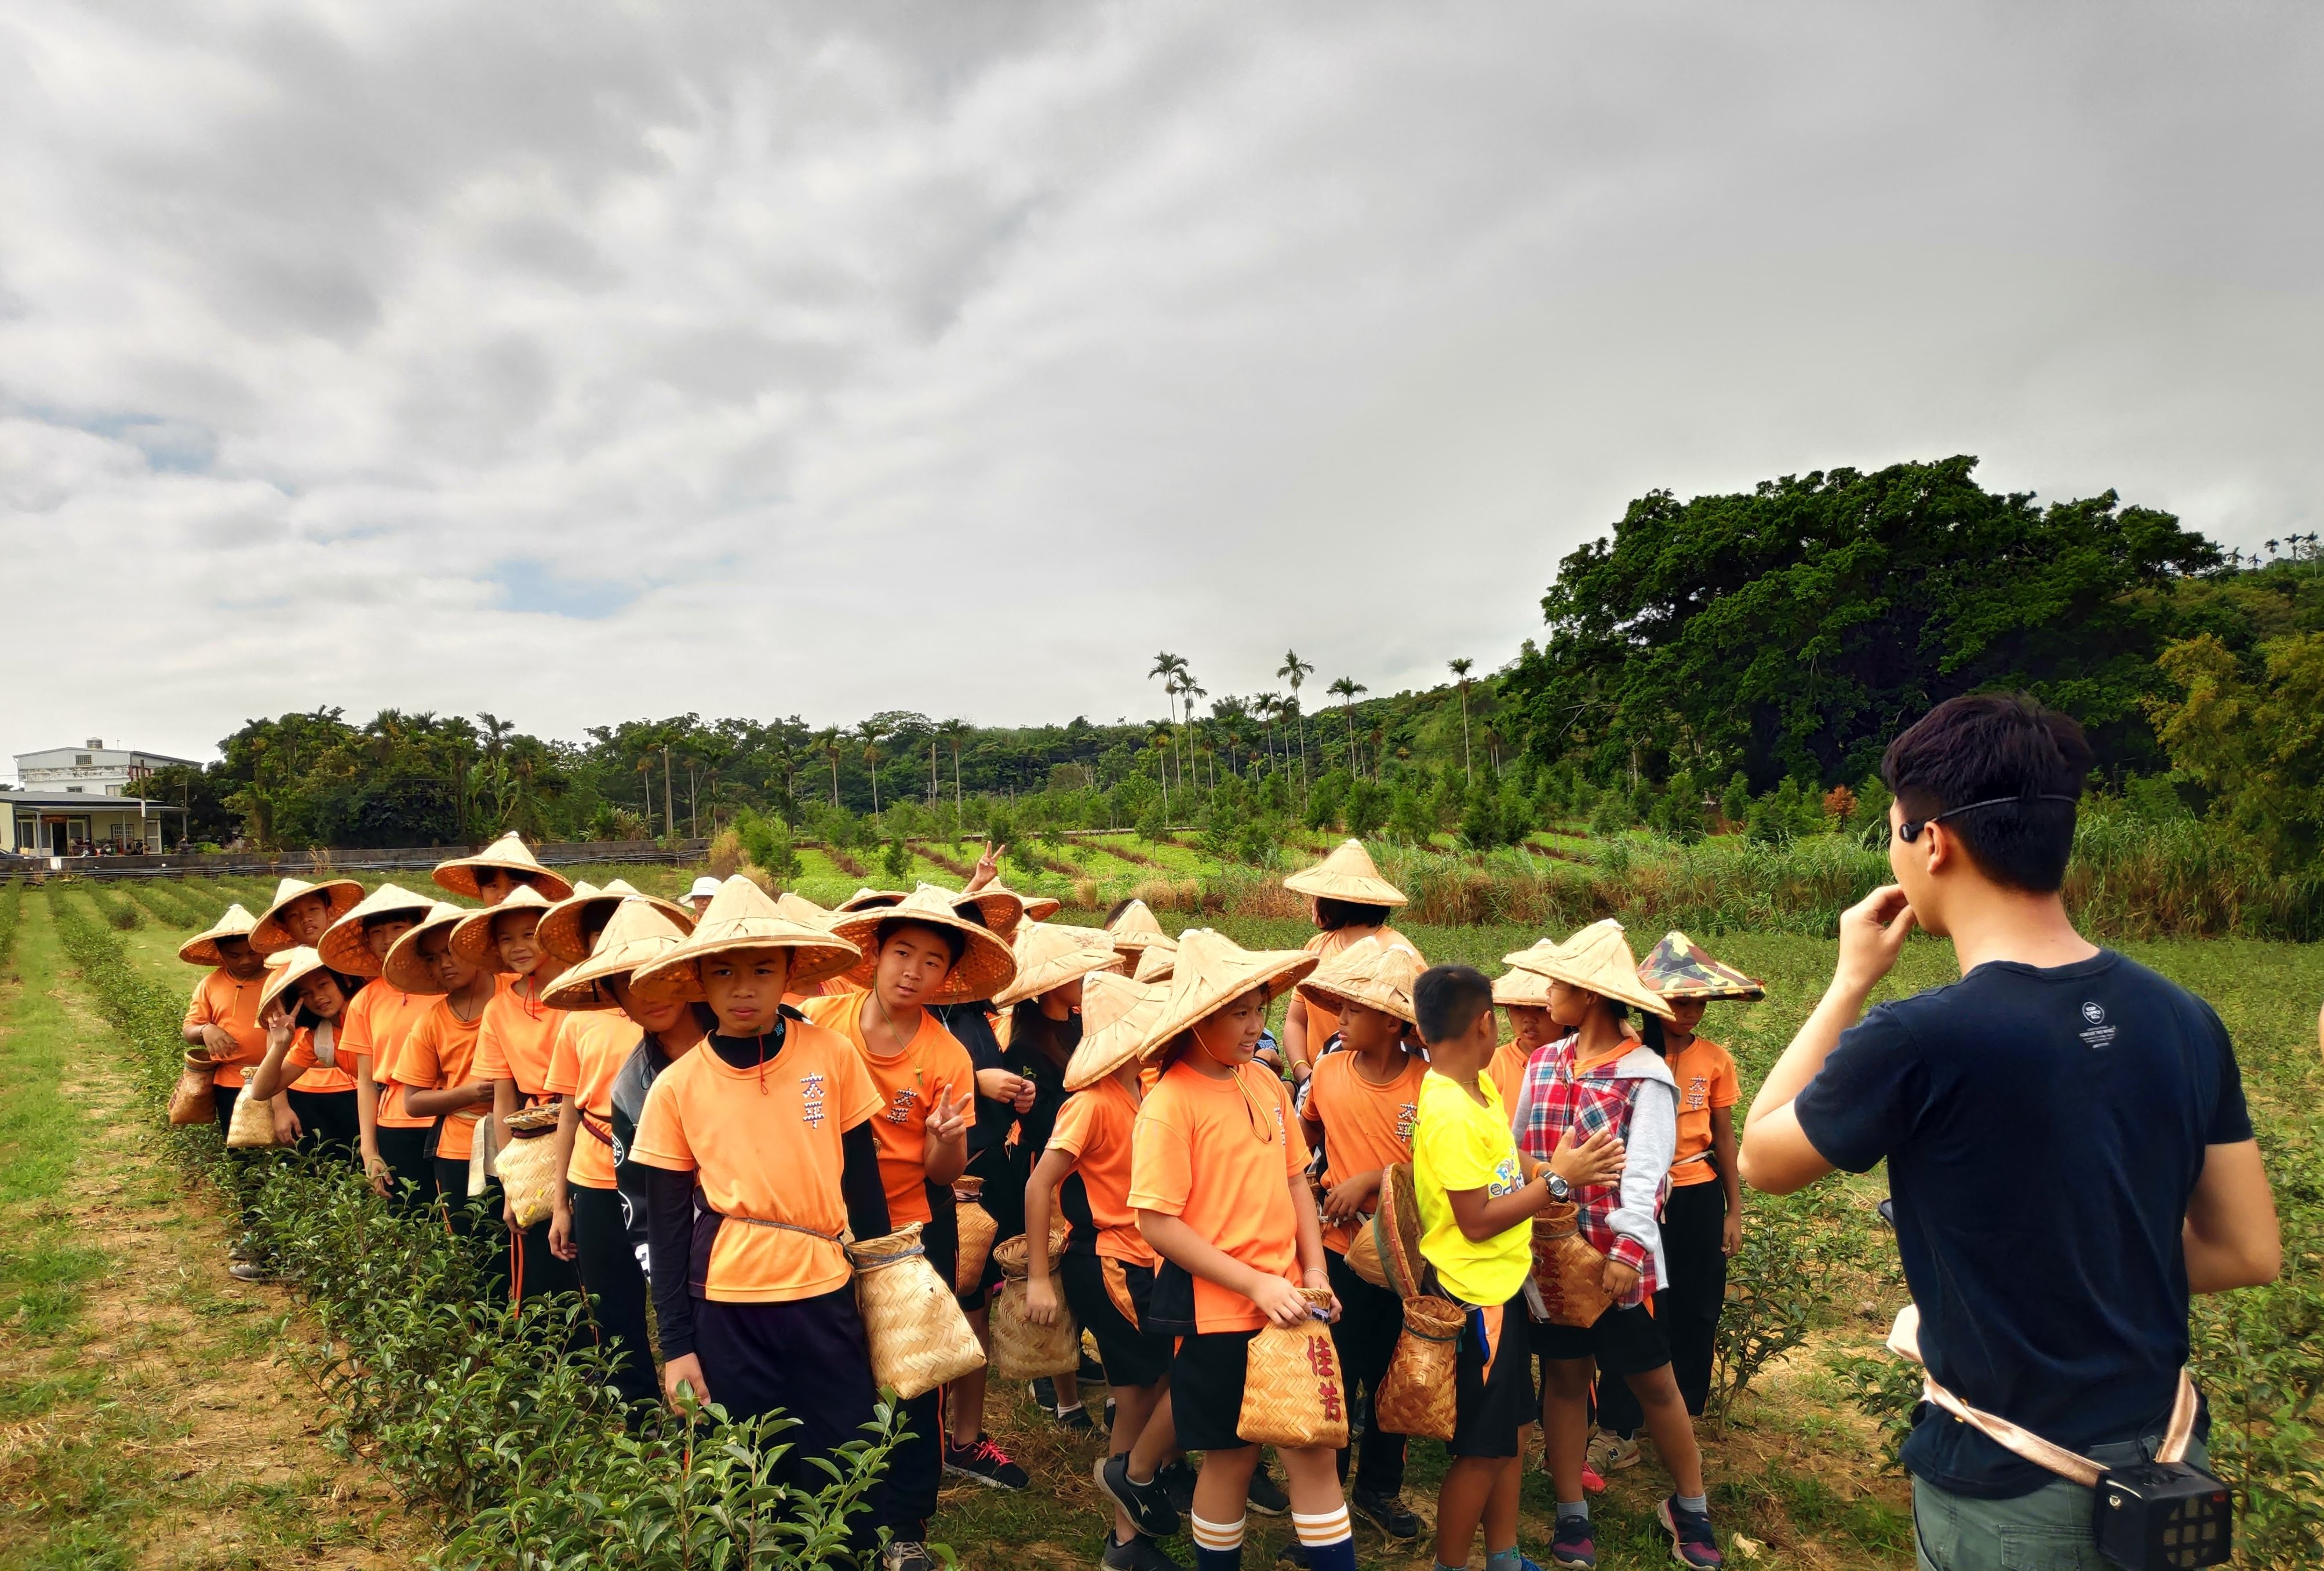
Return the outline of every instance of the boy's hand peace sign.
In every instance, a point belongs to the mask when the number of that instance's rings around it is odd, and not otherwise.
[[[955,1100],[952,1089],[948,1086],[940,1092],[925,1122],[924,1133],[928,1141],[947,1143],[964,1138],[967,1124],[968,1098]]]
[[[973,893],[992,883],[998,878],[1000,856],[1006,846],[1002,842],[989,841],[963,892],[964,895]]]

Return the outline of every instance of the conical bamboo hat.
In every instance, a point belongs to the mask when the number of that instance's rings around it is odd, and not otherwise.
[[[355,907],[364,897],[361,884],[353,879],[332,879],[315,883],[287,877],[281,879],[272,901],[256,919],[248,938],[254,950],[267,956],[300,946],[301,941],[285,929],[281,919],[285,907],[309,894],[321,894],[327,899],[331,921],[336,921]]]
[[[1167,932],[1143,901],[1132,899],[1106,928],[1116,948],[1127,953],[1141,951],[1153,944],[1172,942]]]
[[[957,908],[958,894],[925,883],[896,904],[834,914],[829,923],[829,932],[850,942],[862,956],[844,972],[842,979],[861,989],[872,986],[878,966],[878,929],[884,921],[903,919],[963,933],[967,947],[941,985],[923,1002],[936,1004],[986,1000],[1007,987],[1016,975],[1016,960],[1010,945],[980,921],[964,916]]]
[[[611,979],[628,976],[641,967],[669,956],[686,940],[688,932],[670,917],[666,903],[634,894],[621,900],[590,952],[542,991],[541,1001],[546,1007],[573,1011],[616,1009],[618,1003],[603,984]]]
[[[1081,1039],[1065,1070],[1063,1083],[1067,1092],[1079,1091],[1100,1082],[1139,1056],[1148,1030],[1167,1003],[1167,986],[1141,984],[1111,972],[1098,972],[1084,977]]]
[[[1374,934],[1351,944],[1322,962],[1297,987],[1304,997],[1321,996],[1325,1002],[1352,1003],[1395,1016],[1408,1024],[1417,1025],[1412,987],[1425,967],[1419,956],[1406,944],[1384,944]]]
[[[227,938],[247,938],[256,921],[239,902],[231,904],[213,926],[186,940],[177,952],[180,960],[189,964],[215,967],[223,965],[223,958],[217,947],[217,940]]]
[[[260,993],[257,1012],[260,1021],[264,1021],[270,1005],[304,976],[328,968],[318,948],[300,946],[280,952],[270,959],[268,974]]]
[[[381,960],[373,954],[364,929],[365,919],[395,913],[407,916],[415,922],[423,919],[436,901],[432,898],[408,891],[394,883],[384,883],[334,922],[317,946],[324,963],[341,974],[368,977],[381,975]]]
[[[1583,928],[1562,944],[1545,950],[1538,946],[1510,957],[1511,965],[1653,1013],[1667,1021],[1675,1018],[1668,1002],[1639,978],[1637,966],[1618,919],[1609,918]]]
[[[1639,966],[1640,978],[1665,998],[1690,998],[1709,1001],[1757,999],[1766,996],[1764,984],[1714,958],[1680,930],[1669,931]]]
[[[555,903],[540,922],[539,940],[552,957],[569,966],[595,952],[582,936],[584,928],[596,913],[604,912],[608,919],[624,899],[638,899],[659,908],[682,932],[691,932],[696,919],[695,913],[679,904],[642,893],[623,879],[615,878],[601,888],[584,883],[576,883],[573,894]]]
[[[1284,887],[1295,892],[1360,904],[1396,907],[1407,903],[1406,896],[1381,876],[1361,841],[1351,837],[1314,865],[1284,878]]]
[[[451,892],[469,898],[482,898],[475,874],[485,868],[521,874],[551,901],[564,899],[572,892],[572,882],[541,864],[519,835],[512,830],[474,855],[440,862],[433,871],[433,882]]]
[[[535,910],[546,915],[554,902],[530,885],[520,885],[496,906],[466,910],[455,929],[452,941],[455,951],[472,965],[497,972],[503,970],[497,953],[493,929],[493,919],[503,913]]]
[[[1180,936],[1167,1006],[1147,1033],[1140,1052],[1149,1057],[1161,1051],[1180,1034],[1254,989],[1262,991],[1270,1001],[1314,971],[1319,957],[1306,951],[1247,951],[1212,929],[1190,929]]]
[[[447,901],[438,901],[420,922],[397,938],[385,958],[382,973],[390,984],[408,993],[441,995],[446,990],[439,985],[420,955],[419,941],[429,932],[453,927],[468,913],[467,910]]]
[[[823,928],[786,917],[758,885],[739,874],[726,879],[689,936],[675,949],[632,972],[632,986],[641,997],[657,1003],[702,1001],[699,962],[717,955],[778,948],[792,950],[788,990],[796,993],[848,969],[861,957],[855,944]]]
[[[1005,1008],[1114,965],[1120,957],[1108,934],[1102,929],[1053,923],[1033,923],[1022,927],[1012,947],[1017,966],[1016,978],[991,1000],[996,1008]]]
[[[1512,968],[1492,982],[1492,998],[1496,1005],[1545,1008],[1548,1006],[1549,978],[1540,973],[1518,967],[1521,957],[1531,953],[1554,951],[1559,947],[1554,939],[1543,938],[1528,950],[1505,955],[1502,962]]]

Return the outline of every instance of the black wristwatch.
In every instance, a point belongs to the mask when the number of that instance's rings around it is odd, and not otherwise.
[[[1571,1193],[1571,1187],[1563,1178],[1545,1166],[1542,1171],[1545,1182],[1552,1199],[1562,1204],[1568,1200]]]

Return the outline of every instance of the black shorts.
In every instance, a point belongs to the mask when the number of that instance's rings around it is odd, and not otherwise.
[[[1244,1391],[1249,1344],[1257,1329],[1193,1334],[1179,1339],[1169,1366],[1173,1415],[1179,1448],[1204,1451],[1233,1449],[1248,1445],[1237,1433]]]
[[[1077,1323],[1094,1336],[1109,1385],[1120,1388],[1150,1387],[1171,1372],[1171,1339],[1142,1330],[1155,1275],[1154,1268],[1084,1253],[1066,1253],[1058,1263],[1064,1296]]]
[[[1519,1455],[1519,1433],[1537,1414],[1528,1332],[1529,1318],[1522,1290],[1501,1310],[1499,1344],[1493,1347],[1489,1371],[1479,1335],[1478,1317],[1471,1313],[1460,1338],[1456,1361],[1456,1427],[1450,1451],[1455,1457],[1505,1458]]]
[[[1567,1360],[1594,1359],[1601,1377],[1624,1377],[1648,1372],[1671,1362],[1665,1335],[1644,1303],[1628,1308],[1611,1307],[1590,1327],[1572,1327],[1536,1321],[1532,1326],[1532,1350],[1545,1359]]]

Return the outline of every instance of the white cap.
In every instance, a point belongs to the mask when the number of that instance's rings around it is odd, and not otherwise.
[[[708,898],[714,897],[720,892],[721,881],[712,876],[705,875],[696,879],[688,892],[687,899]]]

